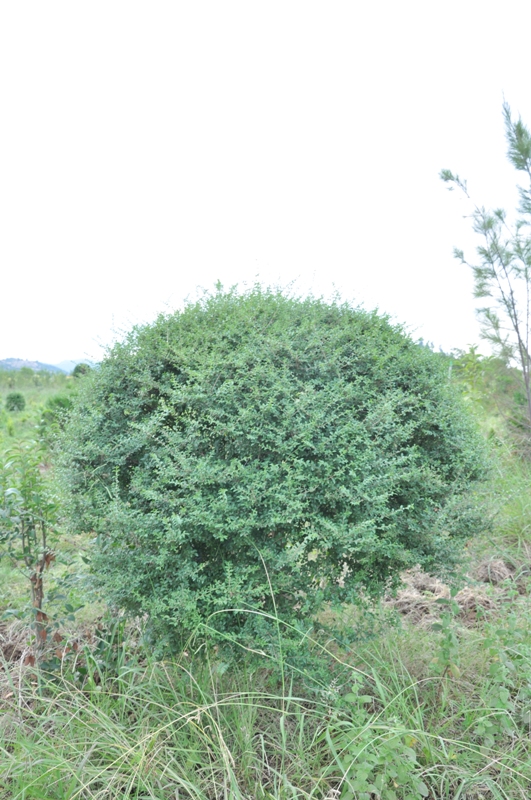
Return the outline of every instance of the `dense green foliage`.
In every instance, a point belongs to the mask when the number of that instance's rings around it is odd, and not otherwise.
[[[24,411],[26,404],[25,399],[22,393],[18,392],[12,392],[7,395],[5,404],[6,410],[11,411]]]
[[[83,386],[77,406],[70,415],[64,446],[65,473],[75,500],[70,514],[74,528],[98,533],[94,570],[110,602],[133,613],[147,613],[157,631],[179,641],[202,623],[228,636],[257,630],[257,614],[278,612],[284,620],[311,625],[311,615],[326,602],[354,601],[362,591],[375,594],[399,579],[400,570],[419,563],[429,570],[452,567],[462,541],[482,526],[469,489],[483,471],[482,448],[477,433],[448,384],[446,373],[430,349],[418,346],[384,318],[344,305],[288,298],[277,292],[255,289],[244,296],[221,292],[131,333],[123,343],[117,344]]]

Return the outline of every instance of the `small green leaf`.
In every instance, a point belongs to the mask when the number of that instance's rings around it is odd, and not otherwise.
[[[3,618],[8,618],[12,617],[19,618],[21,617],[21,611],[16,609],[8,609],[3,612],[2,617]]]
[[[359,696],[353,693],[347,693],[344,697],[343,699],[347,702],[352,703],[357,703],[359,699]]]

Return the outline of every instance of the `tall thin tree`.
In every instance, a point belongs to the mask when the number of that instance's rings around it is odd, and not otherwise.
[[[477,311],[481,326],[481,336],[493,346],[494,351],[508,363],[518,366],[521,372],[526,404],[527,435],[531,437],[531,367],[530,344],[531,306],[531,134],[520,118],[514,121],[508,104],[504,103],[503,110],[506,138],[508,146],[507,157],[517,171],[525,173],[529,186],[518,186],[519,202],[514,221],[510,221],[504,209],[490,210],[473,202],[465,181],[447,169],[441,171],[440,176],[450,189],[457,188],[464,193],[473,206],[471,215],[473,231],[482,237],[482,242],[477,248],[478,263],[470,263],[465,257],[463,251],[456,248],[453,253],[457,259],[471,268],[474,276],[474,294],[476,298],[485,298],[489,301]]]

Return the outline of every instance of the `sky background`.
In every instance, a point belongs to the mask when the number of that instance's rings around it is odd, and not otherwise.
[[[470,191],[481,204],[512,207],[516,201],[515,175],[505,159],[502,98],[531,125],[528,42],[531,18],[530,2],[452,2],[267,1],[224,2],[48,2],[2,2],[0,11],[0,358],[19,357],[53,363],[70,358],[100,359],[102,349],[134,324],[144,323],[196,296],[197,287],[254,283],[294,284],[298,292],[329,295],[336,289],[344,299],[389,313],[415,335],[447,350],[479,341],[470,274],[451,257],[454,245],[474,253],[465,201],[448,192],[437,176],[447,166],[467,178]]]

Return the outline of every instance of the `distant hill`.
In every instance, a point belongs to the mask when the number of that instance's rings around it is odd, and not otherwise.
[[[63,370],[58,366],[51,365],[40,362],[14,358],[10,358],[6,359],[0,360],[0,369],[9,370],[19,370],[23,368],[29,368],[35,371],[62,372]]]
[[[60,362],[55,366],[62,371],[68,373],[72,372],[75,366],[80,363],[85,363],[89,366],[93,366],[92,362],[85,359],[79,359],[75,360],[65,360]]]

